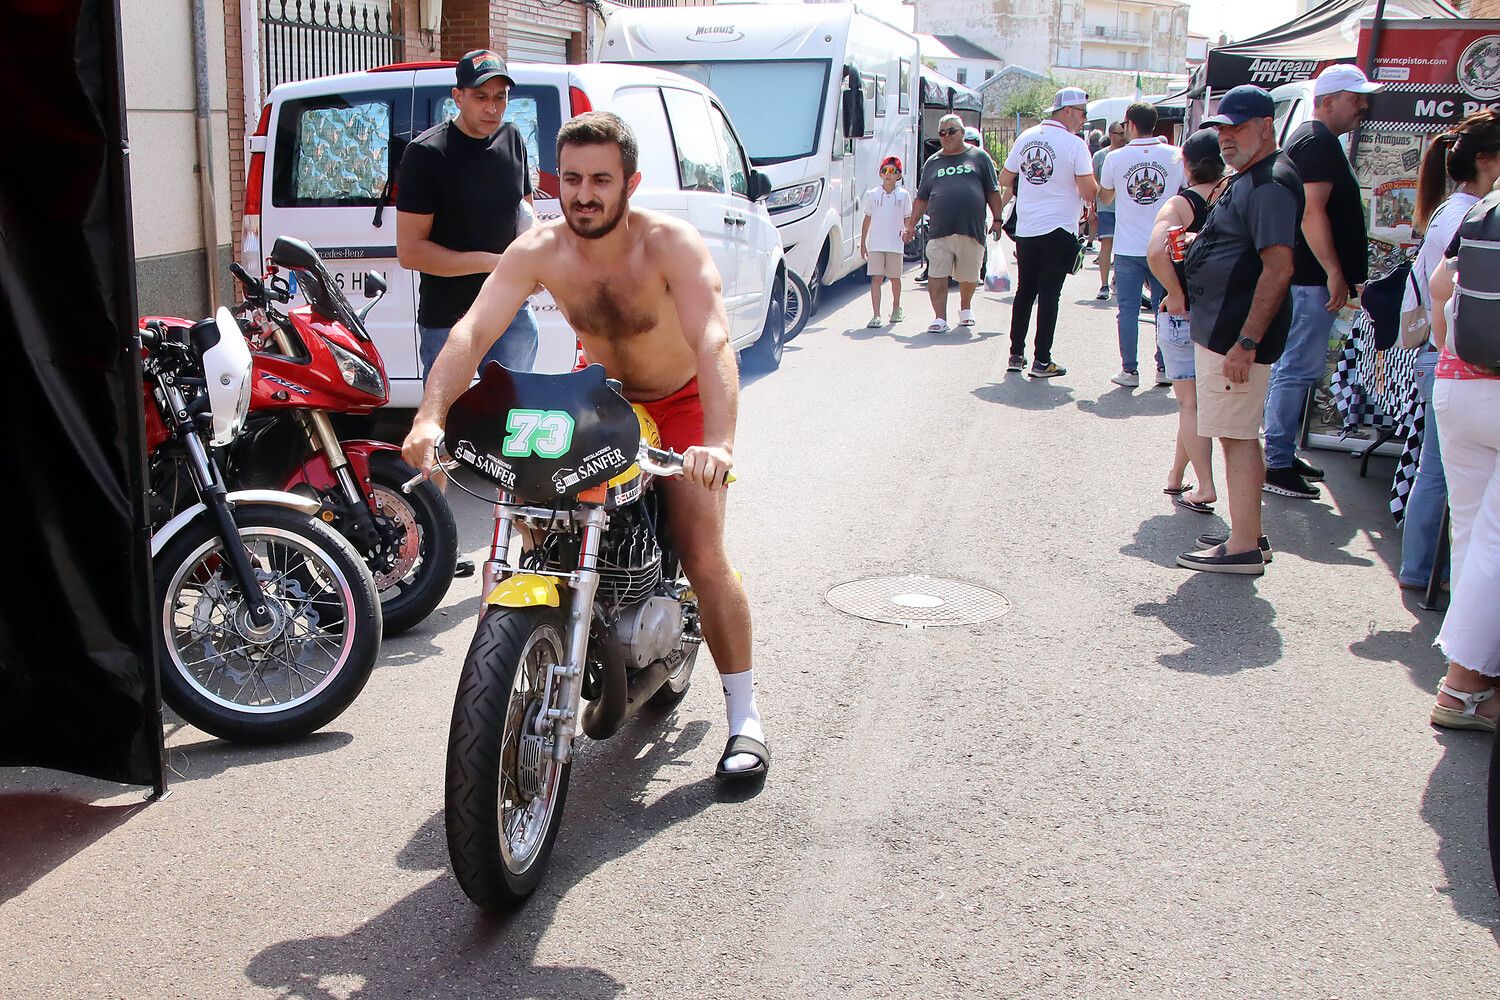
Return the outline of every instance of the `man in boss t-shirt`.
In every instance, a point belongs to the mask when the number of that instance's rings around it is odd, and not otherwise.
[[[1369,107],[1368,95],[1384,87],[1370,82],[1356,65],[1338,64],[1326,68],[1314,82],[1314,116],[1291,134],[1284,149],[1302,177],[1307,205],[1295,251],[1291,293],[1293,319],[1285,353],[1272,370],[1265,415],[1266,492],[1297,498],[1317,498],[1321,491],[1311,483],[1323,480],[1323,472],[1295,456],[1308,389],[1318,381],[1327,367],[1328,338],[1336,315],[1367,278],[1366,227],[1359,186],[1337,137],[1353,130]]]
[[[1263,89],[1247,85],[1234,88],[1221,99],[1217,115],[1204,119],[1204,125],[1217,125],[1223,160],[1236,171],[1188,249],[1185,267],[1191,334],[1194,341],[1199,434],[1220,439],[1228,481],[1231,533],[1203,550],[1180,554],[1178,565],[1211,572],[1261,575],[1264,571],[1260,500],[1265,471],[1259,437],[1271,365],[1281,356],[1292,319],[1287,293],[1293,269],[1293,249],[1302,214],[1302,184],[1292,164],[1276,147],[1273,98]]]
[[[493,51],[475,50],[459,60],[452,95],[459,108],[456,116],[425,131],[407,147],[400,164],[397,189],[397,250],[401,266],[421,273],[418,317],[420,355],[425,379],[454,325],[473,304],[482,285],[516,235],[518,208],[532,194],[526,145],[514,125],[503,123],[511,81],[504,61]],[[528,306],[523,306],[483,361],[495,360],[511,370],[530,371],[538,348],[537,326]]]
[[[1017,281],[1011,319],[1011,352],[1007,370],[1019,372],[1025,368],[1025,341],[1034,303],[1038,307],[1032,378],[1063,376],[1067,371],[1052,360],[1051,351],[1062,287],[1076,260],[1079,248],[1077,228],[1085,203],[1093,201],[1098,190],[1087,145],[1076,133],[1086,118],[1087,95],[1082,89],[1069,87],[1058,90],[1050,117],[1020,134],[1007,157],[1000,179],[1003,191],[1016,181],[1017,219]]]
[[[1131,104],[1125,113],[1129,143],[1106,156],[1101,172],[1098,199],[1101,204],[1113,204],[1115,211],[1114,262],[1117,286],[1117,332],[1123,370],[1111,379],[1116,385],[1139,386],[1138,353],[1140,303],[1143,285],[1149,282],[1153,315],[1159,311],[1165,291],[1147,267],[1148,242],[1159,210],[1184,185],[1180,150],[1162,141],[1154,133],[1158,116],[1154,105],[1139,102]],[[1157,357],[1158,384],[1167,382],[1159,353]]]
[[[960,293],[960,327],[973,327],[972,298],[978,283],[984,248],[986,207],[994,212],[993,232],[1000,232],[1000,202],[993,162],[983,150],[965,145],[963,120],[952,114],[943,116],[939,123],[940,149],[924,162],[908,229],[902,239],[910,239],[910,229],[925,213],[929,218],[929,236],[927,245],[928,292],[935,319],[927,330],[932,333],[946,333],[949,277],[958,281]]]

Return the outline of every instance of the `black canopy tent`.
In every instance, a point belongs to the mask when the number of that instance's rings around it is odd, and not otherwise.
[[[5,599],[0,602],[0,766],[36,765],[163,789],[161,708],[154,653],[148,521],[145,501],[144,410],[135,327],[136,307],[124,132],[118,0],[52,0],[29,4],[0,4],[0,85],[11,100],[8,128],[45,153],[0,156],[0,365],[6,373],[6,392],[0,396],[0,420],[11,477],[0,494],[0,516],[6,525]]]
[[[922,107],[930,109],[942,109],[955,112],[971,111],[977,115],[983,111],[983,100],[980,94],[963,84],[959,83],[924,65],[920,75]]]
[[[1194,70],[1189,95],[1196,98],[1225,92],[1238,85],[1253,84],[1269,90],[1279,85],[1310,79],[1331,63],[1355,61],[1361,20],[1377,16],[1378,0],[1331,0],[1293,20],[1252,38],[1211,49],[1206,62]],[[1442,0],[1385,0],[1383,15],[1385,19],[1438,18],[1458,18],[1458,12]]]

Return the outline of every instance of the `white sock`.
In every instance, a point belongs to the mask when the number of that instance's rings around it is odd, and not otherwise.
[[[752,671],[748,670],[738,673],[720,675],[726,701],[726,711],[730,737],[743,735],[764,743],[764,735],[761,718],[755,702]],[[724,763],[724,769],[731,771],[747,770],[756,766],[759,760],[751,754],[739,753],[728,758]]]

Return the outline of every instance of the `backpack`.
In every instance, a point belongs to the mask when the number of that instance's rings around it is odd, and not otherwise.
[[[1455,315],[1450,347],[1461,361],[1483,368],[1500,369],[1500,192],[1492,192],[1470,209],[1458,231],[1458,276],[1455,288],[1454,309]]]
[[[1373,332],[1373,346],[1376,351],[1388,351],[1396,344],[1403,325],[1401,307],[1407,284],[1416,284],[1412,274],[1412,257],[1403,260],[1385,274],[1367,281],[1359,298],[1360,307],[1369,319]],[[1418,302],[1423,300],[1419,289]]]

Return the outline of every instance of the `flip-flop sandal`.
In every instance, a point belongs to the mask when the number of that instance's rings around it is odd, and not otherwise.
[[[1174,504],[1185,509],[1195,512],[1205,514],[1214,514],[1214,508],[1212,504],[1189,500],[1181,495],[1172,497]]]
[[[1176,488],[1168,487],[1163,489],[1163,493],[1170,496],[1179,496],[1187,493],[1194,489],[1194,484],[1185,484]]]
[[[931,323],[927,329],[927,333],[946,333],[949,329],[947,322],[943,320],[936,320]]]
[[[963,310],[960,314],[960,320],[958,325],[961,327],[972,327],[976,325],[976,321],[971,310]]]
[[[740,735],[729,738],[716,770],[717,777],[724,781],[743,781],[763,778],[769,773],[770,753],[765,744],[751,737]],[[755,766],[742,770],[727,770],[724,765],[729,758],[742,753],[756,757],[758,762]]]

